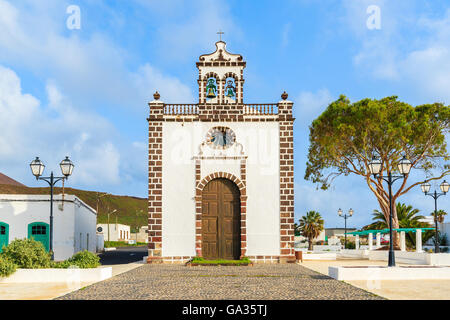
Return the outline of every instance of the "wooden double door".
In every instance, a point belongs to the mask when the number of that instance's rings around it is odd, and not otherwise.
[[[240,203],[240,192],[237,186],[231,181],[227,179],[219,178],[210,181],[205,187],[202,194],[202,254],[205,259],[239,259],[241,250],[240,245],[241,235],[240,231],[241,227],[240,218],[241,220]]]

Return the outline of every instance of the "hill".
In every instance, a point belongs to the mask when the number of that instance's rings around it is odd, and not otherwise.
[[[10,185],[19,186],[26,186],[19,182],[7,176],[0,172],[0,184]]]
[[[112,212],[113,210],[117,210],[115,213],[110,215],[110,223],[116,223],[116,214],[117,214],[117,223],[123,224],[131,226],[133,232],[135,225],[143,226],[148,224],[148,218],[147,214],[148,202],[147,198],[142,198],[127,196],[109,195],[98,197],[101,192],[80,190],[71,188],[64,188],[65,194],[70,194],[75,195],[90,206],[95,209],[97,208],[97,200],[98,198],[98,215],[97,219],[98,223],[107,223],[107,212]],[[0,194],[50,194],[50,188],[33,188],[22,186],[0,184]],[[54,189],[54,194],[62,194],[62,188],[58,187]],[[142,213],[138,212],[142,209]]]

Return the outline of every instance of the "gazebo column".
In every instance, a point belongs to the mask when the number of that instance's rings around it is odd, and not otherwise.
[[[360,246],[360,242],[359,235],[355,235],[355,249],[358,250],[359,250]]]
[[[379,233],[376,233],[376,248],[379,248],[381,245],[381,233],[377,232]]]
[[[421,229],[417,229],[416,232],[416,252],[423,252],[422,247],[422,231]]]
[[[368,242],[369,250],[373,250],[373,238],[372,233],[369,233],[368,236]]]
[[[406,244],[405,233],[406,232],[402,231],[400,233],[400,243],[401,251],[406,251]]]

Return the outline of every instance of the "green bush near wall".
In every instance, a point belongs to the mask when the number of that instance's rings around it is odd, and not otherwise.
[[[45,248],[41,242],[30,239],[16,239],[3,249],[2,255],[17,266],[17,268],[32,269],[42,268],[46,268],[50,267],[51,263],[51,254],[47,252]]]
[[[91,268],[95,268],[101,265],[100,262],[100,258],[95,254],[86,250],[77,253],[70,258],[64,261],[52,262],[51,264],[51,268],[59,268],[63,269],[72,268],[80,268],[84,269]]]
[[[100,258],[95,254],[86,250],[79,252],[74,255],[69,259],[67,261],[70,265],[74,265],[80,268],[95,268],[99,266],[100,266]]]
[[[12,274],[16,271],[17,267],[16,265],[2,254],[0,254],[0,277],[6,277]]]

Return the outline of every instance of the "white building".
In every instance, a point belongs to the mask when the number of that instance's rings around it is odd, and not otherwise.
[[[246,63],[241,55],[227,52],[225,42],[218,41],[215,52],[200,56],[196,65],[199,72],[195,79],[199,86],[198,94],[199,100],[197,104],[165,104],[158,93],[154,93],[154,100],[150,102],[149,129],[149,253],[148,262],[184,262],[193,257],[237,259],[246,255],[255,262],[284,262],[295,259],[294,250],[294,225],[293,118],[292,114],[293,102],[287,100],[288,95],[283,92],[281,101],[267,104],[244,104],[244,70]]]
[[[90,207],[74,195],[65,195],[62,202],[62,195],[54,195],[53,210],[53,248],[55,261],[64,260],[69,258],[78,251],[87,250],[92,252],[96,252],[96,211]],[[15,239],[33,238],[36,240],[41,241],[48,250],[50,242],[49,228],[50,220],[50,195],[30,195],[0,194],[0,247],[9,243]]]
[[[110,223],[109,225],[107,224],[97,224],[97,233],[102,234],[104,239],[104,241],[122,241],[126,242],[130,240],[131,240],[130,226],[121,224]],[[109,233],[108,230],[108,226],[109,228]]]
[[[139,228],[139,232],[137,233],[132,233],[131,236],[131,240],[136,240],[137,242],[144,243],[148,243],[148,226],[143,226]]]

